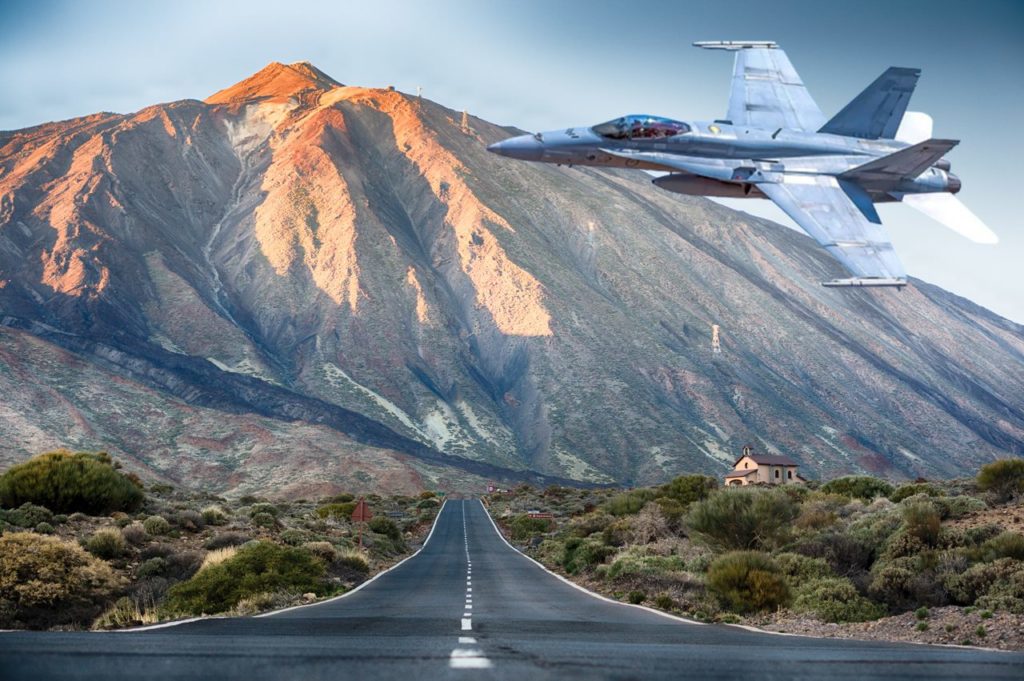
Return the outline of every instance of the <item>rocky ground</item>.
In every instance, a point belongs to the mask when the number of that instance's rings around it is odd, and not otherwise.
[[[1024,649],[1024,616],[1003,612],[993,612],[970,607],[947,606],[931,609],[922,617],[910,612],[869,622],[836,624],[822,622],[816,618],[785,612],[763,617],[746,618],[743,623],[770,631],[821,637],[894,641],[934,644],[975,646],[1019,651]]]

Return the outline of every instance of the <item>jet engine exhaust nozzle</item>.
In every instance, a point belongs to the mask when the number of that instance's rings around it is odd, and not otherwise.
[[[960,191],[962,187],[962,183],[959,177],[952,173],[948,173],[948,188],[951,194],[956,194]]]

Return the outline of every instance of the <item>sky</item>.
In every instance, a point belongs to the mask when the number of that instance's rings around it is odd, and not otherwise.
[[[732,55],[690,47],[695,40],[774,40],[784,48],[824,114],[830,117],[889,66],[921,67],[923,72],[909,109],[928,112],[935,121],[934,136],[963,140],[947,157],[964,183],[959,197],[1002,238],[998,246],[975,245],[905,206],[885,204],[878,209],[909,274],[945,288],[1024,324],[1024,218],[1018,208],[1024,141],[1024,2],[1017,0],[753,1],[541,1],[319,2],[308,0],[228,2],[182,0],[167,2],[0,0],[0,131],[102,111],[131,112],[156,103],[208,96],[273,62],[309,61],[342,83],[413,92],[496,123],[534,131],[595,124],[626,113],[648,113],[686,120],[720,119],[726,112]],[[767,200],[732,200],[730,206],[791,226],[795,224]]]

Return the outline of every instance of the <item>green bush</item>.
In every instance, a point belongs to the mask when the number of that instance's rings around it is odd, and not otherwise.
[[[302,545],[304,549],[314,556],[320,559],[328,566],[339,558],[339,554],[334,545],[326,541],[311,541]]]
[[[782,574],[786,576],[793,585],[803,584],[811,580],[834,577],[833,568],[823,559],[810,557],[796,553],[782,553],[773,557],[775,562]]]
[[[921,556],[897,558],[889,562],[880,561],[872,568],[872,577],[868,590],[871,596],[897,610],[913,609],[923,605],[932,606],[946,605],[948,596],[934,569],[928,566],[930,555]]]
[[[986,594],[996,585],[1010,583],[1018,573],[1024,572],[1024,563],[1010,558],[1002,558],[989,563],[979,563],[962,572],[957,572],[947,575],[943,584],[951,599],[957,604],[969,606],[974,605],[976,601]]]
[[[894,502],[898,503],[910,497],[920,495],[925,495],[931,497],[940,497],[945,496],[944,492],[930,483],[911,483],[902,485],[889,495],[889,499]]]
[[[648,597],[644,591],[637,590],[633,590],[628,593],[627,598],[628,602],[632,604],[641,604]]]
[[[605,510],[609,513],[615,516],[620,516],[631,515],[639,512],[647,503],[655,498],[656,494],[654,490],[645,488],[641,488],[621,493],[616,495],[607,501],[604,505]]]
[[[1002,459],[982,466],[977,476],[976,481],[980,489],[991,492],[1001,501],[1006,501],[1023,492],[1024,492],[1024,459],[1018,458]]]
[[[734,551],[719,557],[709,566],[707,577],[707,585],[723,602],[731,610],[741,613],[760,611],[785,605],[790,599],[789,588],[778,567],[767,554],[754,551]]]
[[[838,575],[851,576],[862,574],[870,568],[875,558],[877,547],[867,540],[837,532],[830,532],[825,534],[799,542],[793,550],[801,554],[825,560]]]
[[[321,518],[331,518],[341,520],[346,520],[350,518],[356,506],[356,502],[345,502],[341,503],[333,503],[320,506],[316,510],[316,514]]]
[[[524,541],[530,539],[535,536],[550,531],[552,524],[551,520],[542,518],[532,518],[525,514],[514,516],[508,523],[510,533],[513,540],[520,541]]]
[[[143,527],[147,534],[154,536],[160,536],[168,534],[172,528],[170,524],[164,517],[157,515],[151,515],[143,523]]]
[[[692,503],[708,498],[717,487],[717,479],[702,475],[683,475],[675,478],[670,482],[659,488],[659,496],[675,500],[684,507],[688,506]]]
[[[1017,614],[1024,614],[1024,563],[1020,568],[1011,574],[1008,579],[1003,580],[993,583],[985,594],[977,599],[976,604],[978,608],[986,608],[986,611],[993,610],[1001,610]]]
[[[207,525],[217,526],[225,524],[228,519],[228,514],[222,507],[215,505],[211,505],[202,509],[201,514],[204,521]]]
[[[224,612],[235,607],[242,598],[278,591],[325,593],[325,586],[322,580],[324,565],[307,551],[299,548],[283,547],[264,540],[244,546],[231,558],[202,570],[186,582],[173,586],[168,593],[167,606],[172,612],[184,614],[210,614]]]
[[[372,531],[390,538],[395,541],[400,541],[402,538],[402,533],[400,529],[393,520],[384,516],[375,516],[368,522],[368,528]]]
[[[19,527],[30,529],[42,522],[53,522],[54,515],[49,509],[30,502],[26,502],[16,509],[3,512],[2,518],[12,525]]]
[[[869,502],[878,497],[889,497],[893,492],[893,486],[882,480],[868,476],[846,476],[828,482],[821,487],[822,492],[842,495],[852,499],[856,498]]]
[[[56,531],[53,525],[47,522],[40,522],[35,526],[34,531],[39,534],[52,534]]]
[[[136,574],[139,579],[144,579],[150,577],[166,575],[169,565],[168,561],[164,558],[160,557],[153,557],[141,563],[137,569]]]
[[[260,512],[262,513],[257,513],[251,516],[251,521],[254,526],[263,528],[272,529],[278,526],[278,521],[276,517],[269,513]]]
[[[364,554],[354,551],[349,551],[341,554],[336,558],[335,563],[339,566],[341,566],[358,573],[367,574],[370,570],[369,562]]]
[[[928,501],[911,501],[904,502],[902,511],[904,528],[907,533],[915,537],[928,546],[935,546],[938,542],[941,525],[941,519],[940,514],[935,505]]]
[[[24,463],[13,466],[0,477],[0,505],[10,508],[30,502],[61,513],[83,512],[92,515],[108,514],[115,511],[134,511],[140,507],[145,497],[139,485],[132,479],[118,472],[107,453],[72,453],[63,449],[37,456]]]
[[[685,563],[681,557],[675,556],[646,555],[631,551],[627,551],[617,556],[608,569],[606,576],[610,579],[616,579],[620,577],[630,577],[640,575],[661,575],[685,570]]]
[[[1024,535],[1007,531],[999,534],[983,543],[979,552],[982,561],[990,562],[1002,558],[1011,558],[1020,561],[1024,561]]]
[[[0,627],[47,628],[51,626],[91,622],[103,608],[105,602],[120,585],[116,576],[106,563],[90,555],[77,545],[54,537],[21,532],[0,535]]]
[[[885,615],[885,608],[860,595],[851,581],[845,578],[826,577],[814,579],[800,585],[797,589],[797,595],[793,604],[794,610],[812,613],[826,622],[859,622],[877,619]]]
[[[708,498],[693,505],[685,523],[690,531],[711,545],[726,550],[771,548],[781,545],[788,535],[792,523],[799,511],[798,507],[783,490],[728,489],[717,492]]]
[[[605,545],[602,541],[591,538],[583,539],[571,538],[566,541],[563,556],[561,562],[563,567],[568,573],[573,574],[581,572],[604,562],[606,558],[615,553],[615,548]]]
[[[269,503],[256,503],[251,505],[248,512],[249,512],[250,518],[262,513],[270,515],[277,518],[279,514],[279,510],[276,505]]]
[[[982,500],[971,496],[960,495],[949,497],[939,497],[932,499],[932,503],[939,509],[943,519],[954,519],[963,517],[971,513],[983,510],[987,508],[987,504]]]
[[[96,531],[86,542],[86,549],[91,553],[99,558],[108,559],[118,558],[124,554],[126,547],[126,542],[120,530],[109,528],[104,528]]]

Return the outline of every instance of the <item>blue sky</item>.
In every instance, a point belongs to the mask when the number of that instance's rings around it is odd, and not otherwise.
[[[830,116],[891,64],[924,69],[910,109],[929,112],[935,120],[935,135],[964,140],[948,157],[965,185],[960,197],[1002,237],[998,246],[975,245],[902,205],[884,205],[879,211],[910,274],[947,288],[1017,321],[1024,322],[1024,224],[1017,195],[1021,194],[1019,161],[1024,154],[1024,2],[1010,0],[807,2],[802,1],[570,2],[347,2],[278,1],[145,3],[102,0],[86,3],[5,0],[0,6],[0,129],[10,129],[102,111],[130,112],[157,102],[203,97],[246,76],[272,61],[309,60],[342,83],[372,86],[394,85],[410,93],[422,85],[426,97],[499,123],[534,131],[594,123],[625,113],[653,113],[684,119],[712,119],[725,114],[731,56],[689,47],[697,39],[772,39],[784,47],[823,111]],[[790,220],[766,201],[731,202],[732,206],[791,225]]]

